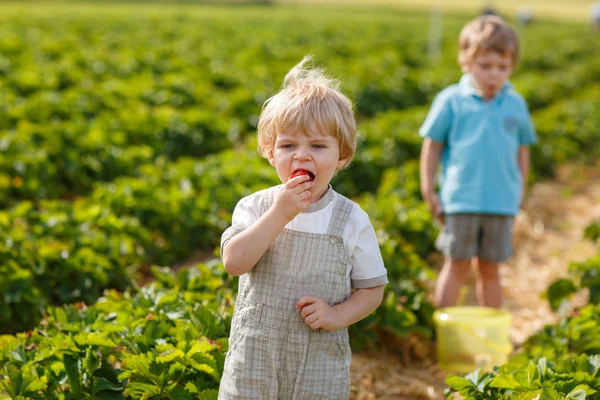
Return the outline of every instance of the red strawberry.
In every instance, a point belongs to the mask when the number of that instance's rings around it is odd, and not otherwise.
[[[289,179],[296,178],[294,177],[305,175],[307,175],[311,178],[308,180],[313,180],[314,178],[314,174],[313,174],[309,171],[302,169],[296,169],[291,175]]]

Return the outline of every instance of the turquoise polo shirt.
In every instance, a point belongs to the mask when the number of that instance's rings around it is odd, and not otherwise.
[[[537,138],[525,100],[513,88],[511,83],[507,82],[494,98],[487,101],[483,99],[477,89],[473,86],[470,74],[465,74],[459,83],[449,86],[437,95],[419,132],[421,136],[445,144],[441,156],[440,199],[445,214],[464,213],[478,213],[512,215],[518,214],[522,195],[522,179],[517,160],[519,146],[536,144]]]

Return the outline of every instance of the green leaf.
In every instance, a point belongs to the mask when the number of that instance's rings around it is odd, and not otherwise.
[[[6,375],[9,377],[10,384],[10,388],[6,387],[7,392],[14,397],[21,394],[21,390],[23,381],[23,377],[21,372],[19,368],[15,365],[11,363],[5,366]]]
[[[599,239],[600,237],[600,221],[596,221],[585,228],[584,233],[584,237],[590,240],[595,241]]]
[[[218,398],[218,391],[214,389],[210,389],[202,391],[198,394],[197,399],[200,400],[217,400]]]
[[[68,316],[66,312],[63,308],[57,307],[53,307],[51,313],[57,323],[62,324],[68,324]]]
[[[458,376],[448,376],[446,379],[446,383],[453,389],[458,391],[469,388],[475,388],[475,386],[472,381],[469,380],[465,378]]]
[[[24,391],[25,392],[31,392],[36,393],[41,390],[45,390],[48,386],[48,382],[46,376],[42,376],[41,378],[37,378],[33,376],[32,376],[28,379],[32,379],[31,380],[27,385]]]
[[[123,391],[124,387],[119,384],[118,384],[111,382],[105,378],[101,377],[94,380],[93,391],[95,393],[106,390],[113,391]]]
[[[582,389],[574,389],[574,390],[567,394],[566,398],[580,400],[585,400],[586,398],[586,391]]]
[[[498,375],[494,377],[490,385],[492,387],[506,389],[515,389],[521,386],[511,373],[508,375]]]
[[[151,380],[155,376],[150,371],[150,366],[153,360],[151,352],[146,354],[130,355],[125,356],[123,360],[124,364],[126,370],[135,373],[136,375],[145,379]]]
[[[550,387],[546,386],[542,388],[542,393],[540,397],[540,400],[563,400],[561,396],[559,394],[554,387]]]
[[[169,288],[173,288],[177,286],[177,280],[173,273],[171,269],[167,267],[151,266],[151,272],[157,279],[159,281]]]
[[[77,334],[74,338],[74,342],[75,341],[79,347],[89,346],[98,346],[111,348],[116,345],[113,340],[107,337],[107,333],[93,332],[85,332]]]
[[[562,278],[554,282],[549,286],[546,294],[549,302],[553,311],[558,310],[562,301],[566,299],[573,294],[577,292],[577,288],[572,280]]]
[[[600,369],[600,355],[594,355],[589,357],[590,373],[592,376],[596,376],[596,375]]]
[[[534,386],[533,383],[536,377],[537,373],[537,366],[531,362],[522,369],[516,371],[514,374],[515,379],[517,380],[524,389],[534,389],[540,386]]]
[[[180,386],[176,386],[168,392],[173,400],[192,400],[195,398],[193,394],[189,393],[186,389]]]
[[[210,342],[205,338],[202,338],[197,341],[194,344],[186,354],[187,358],[188,357],[198,352],[205,353],[207,353],[213,350],[218,347],[214,344]]]
[[[73,394],[82,394],[81,380],[80,365],[80,360],[68,354],[64,354],[63,361],[67,374],[70,387]]]
[[[194,383],[189,381],[188,381],[185,386],[185,388],[188,392],[193,393],[198,393],[198,389]]]
[[[538,360],[537,367],[538,372],[540,377],[540,382],[543,383],[547,370],[547,360],[544,356]]]
[[[153,384],[146,383],[142,382],[131,382],[125,390],[125,393],[135,398],[143,398],[149,395],[158,395],[160,392],[160,388]]]
[[[91,376],[93,375],[96,370],[100,367],[101,363],[100,357],[99,356],[93,349],[89,348],[87,349],[86,350],[86,355],[84,363],[85,367],[85,371]]]
[[[184,352],[178,349],[173,349],[162,352],[160,355],[159,354],[156,358],[156,362],[159,363],[166,363],[171,362],[175,360],[180,360],[185,356]]]
[[[217,370],[216,362],[213,356],[209,354],[203,353],[196,353],[191,356],[193,357],[188,357],[187,360],[191,366],[197,370],[204,372],[208,374],[214,378],[218,382],[220,382],[220,375]]]
[[[481,371],[481,368],[477,368],[477,369],[465,375],[465,378],[468,380],[476,387],[479,381],[479,375]]]

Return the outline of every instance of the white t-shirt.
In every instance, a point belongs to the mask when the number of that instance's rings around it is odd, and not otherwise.
[[[388,283],[387,272],[384,266],[375,232],[367,214],[356,203],[352,202],[353,206],[344,229],[342,236],[350,260],[347,269],[348,294],[351,289],[370,288]],[[295,217],[291,222],[286,225],[286,229],[308,233],[327,234],[328,226],[334,210],[335,199],[339,195],[330,187],[323,197]],[[232,225],[223,234],[221,240],[221,250],[233,236],[248,228],[261,217],[262,209],[262,199],[267,191],[263,190],[243,198],[236,205],[232,218]]]

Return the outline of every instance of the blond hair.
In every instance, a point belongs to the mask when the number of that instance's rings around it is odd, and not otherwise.
[[[356,124],[351,101],[341,92],[339,81],[326,76],[322,69],[314,68],[306,68],[305,65],[311,60],[311,56],[307,56],[286,74],[281,90],[265,102],[258,123],[258,150],[261,156],[268,158],[272,156],[272,152],[278,133],[290,130],[308,132],[314,129],[331,135],[339,140],[340,159],[346,159],[345,167],[351,162],[356,150]]]
[[[458,61],[461,66],[471,63],[476,55],[482,51],[493,51],[503,55],[510,55],[513,63],[513,67],[516,66],[519,55],[519,42],[515,31],[499,17],[495,16],[481,16],[471,21],[464,26],[459,36],[459,52]]]

